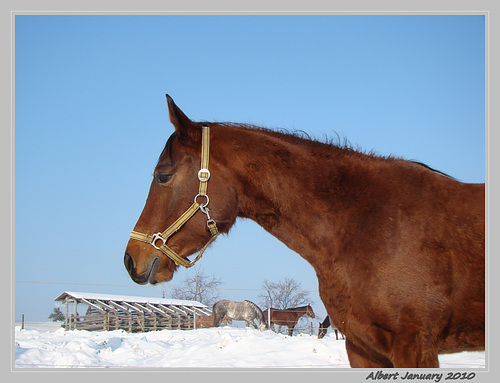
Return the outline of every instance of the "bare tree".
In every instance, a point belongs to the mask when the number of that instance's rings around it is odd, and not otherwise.
[[[215,276],[210,277],[205,275],[201,267],[194,269],[194,274],[190,275],[186,275],[182,286],[173,288],[172,298],[176,299],[191,300],[197,301],[211,307],[219,297],[219,292],[216,288],[222,283],[220,279],[215,278]]]
[[[263,293],[259,294],[260,302],[263,306],[267,308],[271,307],[279,309],[283,309],[288,308],[311,304],[312,302],[307,291],[301,290],[301,284],[294,279],[286,277],[278,282],[271,282],[266,279],[264,281],[262,287],[265,291]]]

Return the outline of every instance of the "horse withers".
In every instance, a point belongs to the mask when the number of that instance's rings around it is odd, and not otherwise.
[[[170,119],[175,130],[168,140],[155,168],[146,204],[135,226],[125,252],[124,264],[132,279],[139,284],[154,284],[171,280],[178,266],[191,267],[220,233],[228,233],[238,217],[253,220],[309,262],[316,272],[320,296],[332,323],[346,336],[346,348],[351,366],[376,368],[389,367],[439,367],[438,354],[485,349],[485,185],[463,183],[417,162],[359,152],[350,147],[315,141],[303,136],[283,133],[241,124],[192,122],[167,95]],[[231,262],[238,262],[236,251]],[[188,256],[199,253],[192,261]]]

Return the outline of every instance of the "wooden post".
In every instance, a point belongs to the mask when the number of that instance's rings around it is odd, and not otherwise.
[[[68,318],[69,320],[68,309],[68,300],[69,300],[68,296],[66,296],[65,301],[66,308],[65,309],[65,330],[67,330],[69,329],[69,325]]]
[[[74,315],[73,319],[74,323],[74,329],[78,328],[77,327],[77,303],[76,299],[73,300],[74,306]]]
[[[25,326],[24,328],[24,314],[22,314],[22,328],[24,331]]]

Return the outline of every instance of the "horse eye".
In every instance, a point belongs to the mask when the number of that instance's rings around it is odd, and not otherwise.
[[[158,174],[156,177],[156,181],[161,184],[166,183],[172,178],[172,174]]]

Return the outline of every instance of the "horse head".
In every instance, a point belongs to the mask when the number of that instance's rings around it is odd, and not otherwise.
[[[133,281],[139,284],[167,282],[171,280],[178,265],[189,267],[194,263],[186,258],[197,251],[203,251],[219,232],[227,233],[234,222],[237,214],[236,203],[236,193],[227,183],[227,176],[224,168],[219,161],[213,161],[209,147],[209,140],[215,133],[201,124],[191,121],[177,106],[167,94],[167,100],[170,120],[176,130],[168,140],[155,168],[149,192],[144,208],[133,230],[125,251],[124,264]],[[213,139],[212,147],[222,146]],[[210,165],[207,158],[211,159]]]
[[[313,310],[311,306],[309,305],[307,305],[306,308],[306,315],[307,315],[312,318],[315,318],[315,315]]]
[[[318,333],[318,339],[322,339],[325,336],[327,332],[327,328],[321,327],[320,326]]]

